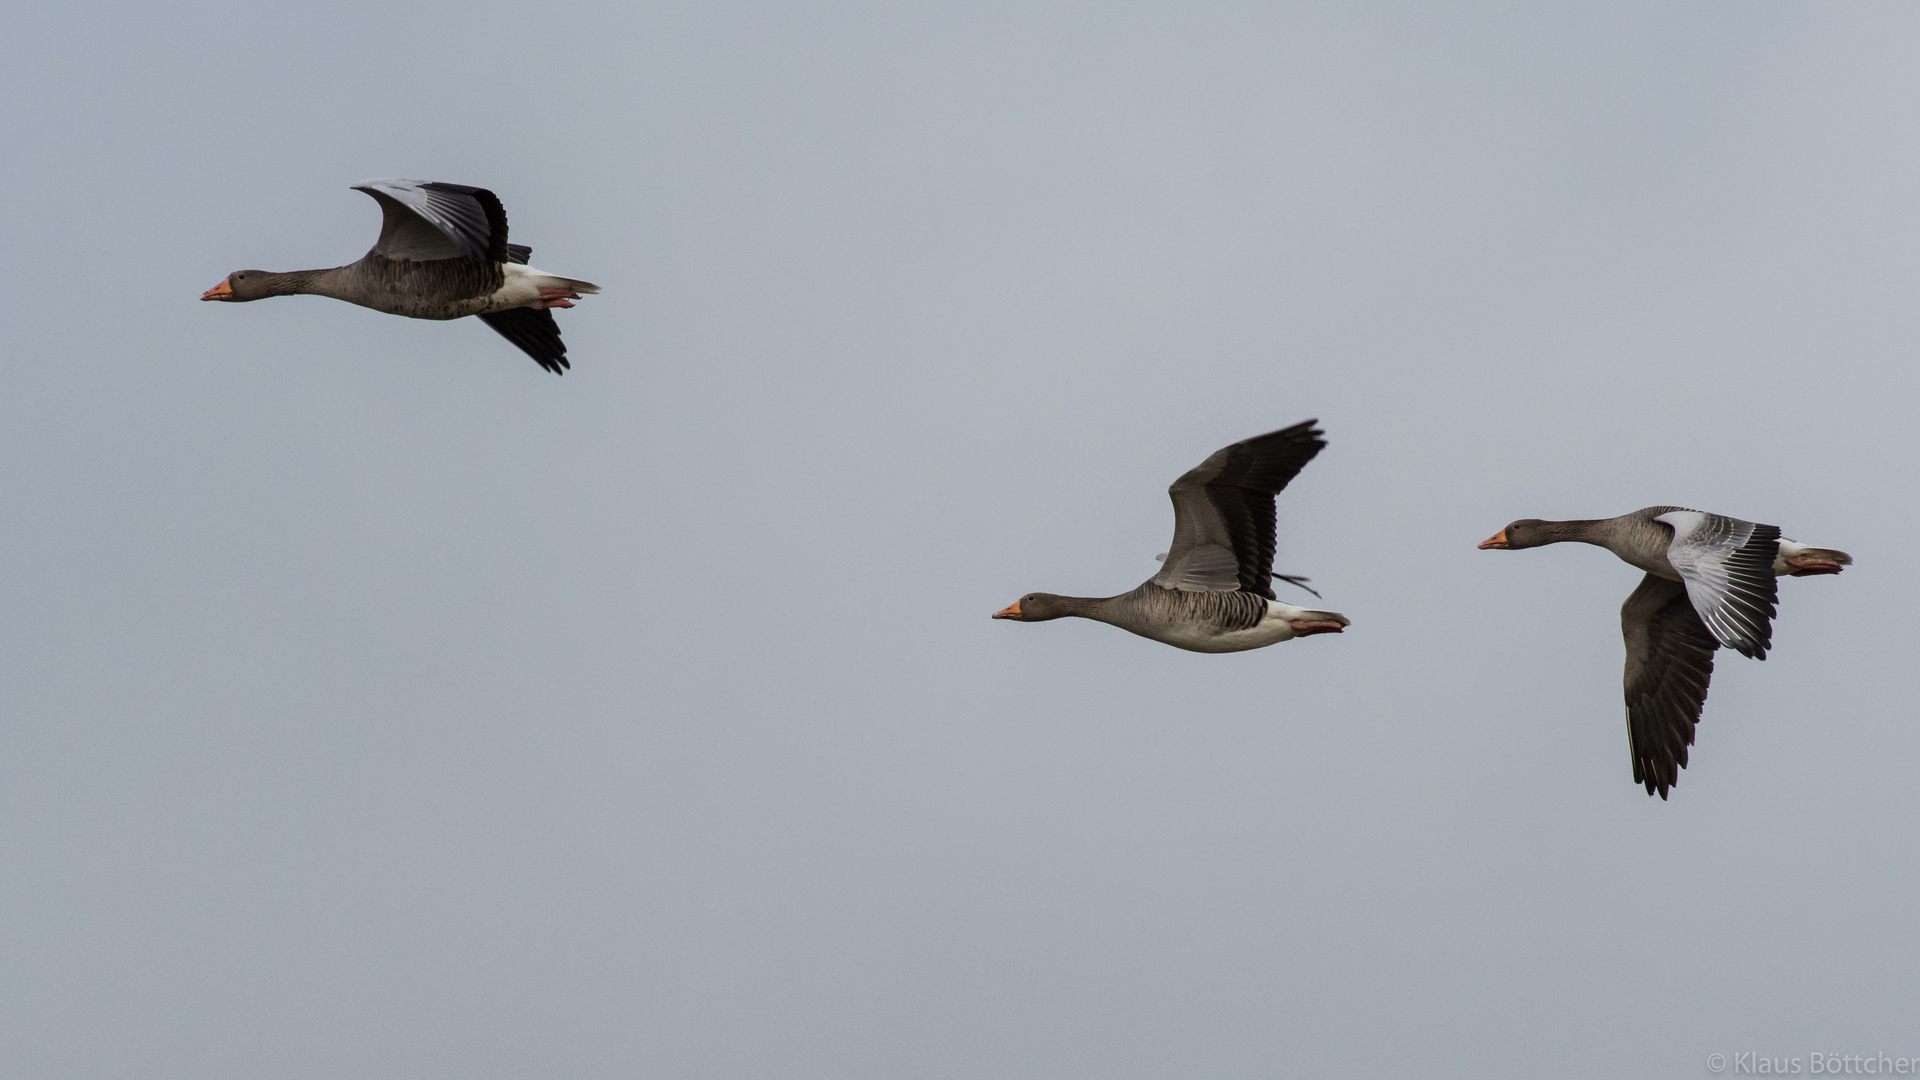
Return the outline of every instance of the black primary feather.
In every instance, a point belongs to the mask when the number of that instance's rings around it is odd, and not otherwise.
[[[1648,574],[1622,606],[1621,617],[1626,649],[1624,692],[1634,779],[1664,800],[1686,765],[1713,671],[1713,653],[1721,646],[1695,610],[1682,583]]]
[[[514,308],[503,311],[479,314],[480,319],[535,360],[542,368],[560,375],[570,367],[557,323],[550,309]]]

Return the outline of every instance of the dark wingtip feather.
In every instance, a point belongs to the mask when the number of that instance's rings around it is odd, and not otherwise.
[[[571,368],[556,321],[550,309],[516,308],[500,312],[481,314],[480,319],[535,360],[542,368],[558,375]]]
[[[1274,579],[1284,581],[1296,586],[1310,593],[1317,598],[1324,599],[1319,592],[1306,583],[1311,579],[1303,576],[1284,574],[1272,571],[1271,575]],[[1277,597],[1269,596],[1268,599],[1277,599]]]
[[[1276,540],[1275,498],[1326,445],[1323,432],[1317,428],[1318,419],[1310,419],[1224,447],[1225,462],[1206,486],[1209,499],[1228,530],[1239,565],[1239,589],[1276,601],[1271,572]]]
[[[480,187],[472,193],[485,212],[489,226],[487,260],[502,264],[508,261],[508,227],[507,218],[500,200],[489,190]]]
[[[456,193],[472,197],[482,210],[488,223],[487,248],[483,256],[490,262],[503,263],[509,261],[507,246],[508,230],[508,221],[502,204],[496,195],[488,189],[440,181],[432,181],[419,184],[422,189]]]
[[[1622,606],[1622,626],[1628,652],[1624,688],[1634,782],[1666,801],[1688,763],[1712,677],[1714,651],[1721,647],[1692,605],[1683,583],[1649,575]]]
[[[1746,543],[1727,560],[1730,576],[1748,588],[1753,597],[1734,607],[1749,619],[1754,632],[1749,636],[1730,644],[1736,651],[1749,658],[1764,661],[1771,646],[1771,620],[1777,616],[1778,586],[1772,567],[1777,556],[1781,531],[1778,526],[1758,524]]]

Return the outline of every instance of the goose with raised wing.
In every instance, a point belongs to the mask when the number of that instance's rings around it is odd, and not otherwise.
[[[1846,552],[1800,544],[1781,537],[1780,528],[1675,506],[1654,506],[1609,519],[1558,521],[1519,519],[1478,545],[1482,549],[1523,549],[1564,542],[1581,542],[1605,548],[1646,574],[1620,610],[1626,653],[1624,689],[1634,780],[1664,800],[1687,762],[1713,671],[1713,653],[1723,645],[1749,657],[1764,660],[1771,643],[1771,621],[1777,612],[1777,577],[1837,574],[1853,560]]]
[[[570,367],[552,308],[573,307],[571,301],[601,291],[593,283],[536,270],[527,264],[532,249],[508,242],[507,218],[499,199],[487,189],[457,184],[399,179],[372,179],[353,187],[375,198],[384,213],[381,231],[373,248],[357,262],[325,269],[286,272],[236,271],[202,295],[202,301],[241,302],[282,295],[321,295],[413,319],[449,320],[475,315],[534,359],[543,368],[558,375]]]
[[[1076,616],[1108,623],[1144,637],[1190,651],[1216,653],[1243,651],[1316,634],[1341,632],[1351,622],[1340,613],[1291,606],[1277,600],[1271,584],[1276,542],[1275,497],[1326,444],[1313,419],[1284,429],[1238,442],[1214,453],[1168,488],[1175,510],[1175,535],[1160,572],[1137,588],[1112,597],[1092,598],[1030,592],[992,617],[1029,623]]]

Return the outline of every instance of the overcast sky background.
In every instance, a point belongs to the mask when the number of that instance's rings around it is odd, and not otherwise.
[[[1920,1053],[1920,731],[1914,706],[1920,289],[1920,9],[1907,4],[1204,5],[1023,2],[1001,4],[361,5],[41,5],[10,8],[0,87],[0,304],[9,336],[0,383],[0,1055],[10,1076],[57,1078],[728,1078],[1705,1076],[1708,1054]],[[1480,552],[1473,545],[1515,517],[1601,517],[1669,501],[1758,520],[1857,556],[1844,576],[1785,581],[1769,660],[1722,654],[1691,766],[1664,804],[1633,785],[1621,707],[1618,608],[1640,574],[1598,549]],[[1331,444],[1280,499],[1280,569],[1310,575],[1351,630],[1234,656],[1190,655],[1086,621],[1020,626],[987,618],[1026,590],[1109,595],[1151,575],[1172,531],[1165,486],[1220,445],[1315,416]],[[555,379],[479,323],[407,321],[317,297],[202,305],[196,296],[232,270],[322,267],[356,259],[377,235],[378,207],[347,185],[379,175],[488,185],[539,266],[605,287],[559,318],[576,367]]]

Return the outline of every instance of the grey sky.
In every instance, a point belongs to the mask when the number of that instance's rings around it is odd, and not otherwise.
[[[1125,5],[22,5],[8,11],[0,178],[7,361],[0,365],[0,1055],[10,1076],[60,1078],[1703,1076],[1710,1054],[1920,1053],[1920,739],[1912,702],[1920,160],[1920,10],[1900,4]],[[1598,550],[1475,551],[1511,518],[1606,516],[1666,501],[1757,519],[1858,558],[1842,577],[1786,581],[1766,663],[1722,653],[1692,764],[1667,804],[1633,786],[1621,710],[1618,608],[1639,574]],[[1188,655],[1094,624],[1007,625],[987,616],[1027,590],[1111,594],[1148,577],[1172,530],[1166,484],[1224,443],[1317,415],[1331,444],[1282,497],[1279,569],[1310,575],[1351,630],[1241,655]],[[492,187],[539,266],[605,287],[560,317],[576,368],[556,380],[476,321],[418,323],[311,297],[222,306],[194,299],[232,269],[331,266],[366,251],[380,214],[350,183],[402,175]]]

